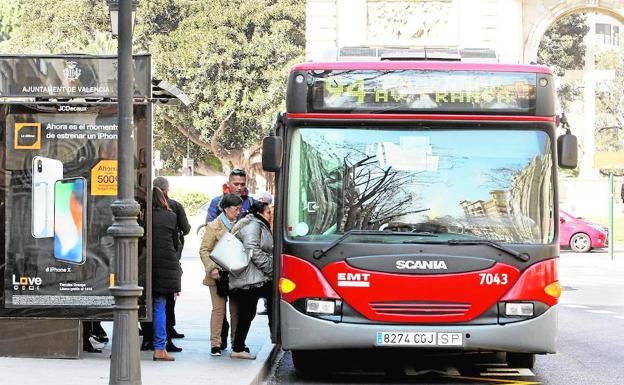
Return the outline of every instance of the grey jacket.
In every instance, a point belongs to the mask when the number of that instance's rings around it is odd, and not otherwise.
[[[237,275],[229,274],[229,286],[230,290],[237,289],[248,289],[261,286],[266,282],[271,280],[273,265],[273,238],[270,230],[266,225],[252,214],[249,214],[234,225],[231,231],[243,244],[247,252],[250,253],[250,262],[246,269]]]

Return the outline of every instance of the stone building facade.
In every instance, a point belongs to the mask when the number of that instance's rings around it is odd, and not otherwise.
[[[539,43],[548,26],[562,16],[581,11],[593,11],[611,16],[620,21],[624,21],[624,0],[409,0],[308,0],[306,22],[306,59],[314,61],[343,59],[345,51],[356,52],[361,49],[362,56],[374,55],[380,48],[397,47],[448,47],[462,49],[489,49],[496,53],[496,61],[503,63],[529,63],[536,60]]]

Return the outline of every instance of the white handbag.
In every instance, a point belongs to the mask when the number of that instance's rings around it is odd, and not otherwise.
[[[221,237],[209,255],[211,259],[224,270],[235,275],[237,275],[243,271],[250,263],[250,255],[246,251],[241,241],[233,234],[229,232],[225,232]]]

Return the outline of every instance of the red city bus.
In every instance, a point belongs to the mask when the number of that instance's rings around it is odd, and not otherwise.
[[[263,168],[276,172],[275,257],[276,306],[273,339],[291,352],[297,370],[311,369],[321,350],[405,348],[505,352],[508,364],[518,367],[533,367],[536,354],[554,353],[560,288],[557,269],[559,253],[558,230],[557,166],[576,167],[576,138],[568,133],[556,138],[555,96],[552,73],[546,67],[530,65],[507,65],[452,62],[381,61],[377,62],[308,63],[295,66],[290,73],[287,96],[287,114],[277,116],[271,135],[264,140]]]

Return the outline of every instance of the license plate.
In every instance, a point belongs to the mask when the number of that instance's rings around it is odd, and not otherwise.
[[[438,332],[377,332],[376,341],[376,346],[463,346],[463,338],[462,333]]]

